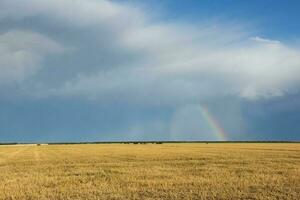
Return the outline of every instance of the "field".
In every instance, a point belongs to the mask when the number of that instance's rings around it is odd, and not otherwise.
[[[0,199],[6,200],[13,199],[21,200],[46,199],[92,199],[173,199],[296,199],[300,199],[300,144],[294,143],[268,143],[256,144],[246,143],[240,144],[232,143],[199,143],[177,144],[101,144],[67,145],[29,146],[0,146]]]

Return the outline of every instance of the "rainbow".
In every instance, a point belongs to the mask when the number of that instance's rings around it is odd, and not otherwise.
[[[202,105],[200,107],[201,113],[203,117],[207,122],[213,131],[215,135],[218,139],[222,141],[226,141],[227,139],[226,134],[224,130],[218,122],[213,116],[206,106]]]

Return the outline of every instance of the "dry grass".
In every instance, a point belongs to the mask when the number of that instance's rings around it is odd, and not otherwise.
[[[300,144],[163,144],[159,145],[151,144],[142,145],[124,144],[100,144],[98,145],[74,145],[42,146],[12,146],[0,147],[0,199],[16,199],[20,200],[33,199],[123,199],[300,199]]]

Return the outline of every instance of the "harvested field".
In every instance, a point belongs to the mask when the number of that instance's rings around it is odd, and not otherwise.
[[[207,143],[171,144],[102,144],[62,145],[34,146],[0,146],[0,199],[6,200],[55,199],[139,199],[254,199],[300,199],[300,144],[294,143],[263,143],[259,144],[249,143]]]

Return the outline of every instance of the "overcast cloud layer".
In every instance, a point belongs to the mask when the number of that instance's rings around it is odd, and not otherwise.
[[[64,101],[79,101],[92,102],[93,105],[112,107],[105,112],[114,112],[114,104],[120,104],[128,107],[128,113],[137,108],[148,109],[159,106],[162,110],[173,109],[166,117],[151,117],[150,122],[141,120],[134,124],[125,125],[121,131],[129,133],[127,138],[133,139],[146,132],[154,132],[169,134],[157,138],[186,139],[202,139],[197,136],[180,135],[186,129],[193,135],[197,132],[205,132],[203,139],[213,139],[209,134],[209,127],[202,122],[198,123],[195,119],[198,114],[201,121],[197,106],[203,104],[212,105],[216,108],[225,101],[232,102],[226,104],[230,109],[219,111],[215,109],[215,113],[221,118],[232,117],[233,122],[223,121],[225,127],[238,131],[245,131],[245,121],[241,113],[241,104],[256,101],[268,101],[280,97],[297,94],[300,86],[300,49],[277,40],[261,37],[257,31],[240,23],[202,21],[198,23],[190,23],[186,21],[165,21],[154,16],[159,15],[131,3],[102,0],[0,0],[0,89],[3,97],[45,102],[60,99]],[[140,116],[148,119],[148,111],[143,114],[138,112]],[[234,122],[238,123],[234,129]]]

